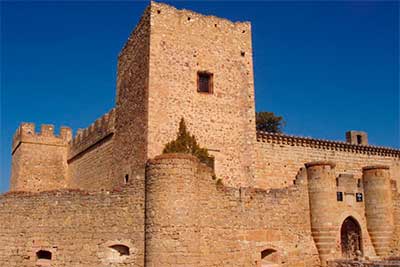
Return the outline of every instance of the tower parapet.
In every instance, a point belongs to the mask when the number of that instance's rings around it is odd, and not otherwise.
[[[369,232],[377,255],[380,256],[387,256],[389,252],[394,230],[393,205],[389,166],[378,165],[376,166],[363,167],[363,182],[365,198],[365,212],[367,220],[367,227]]]
[[[35,123],[21,123],[15,133],[13,137],[12,150],[12,155],[21,143],[31,143],[49,145],[62,146],[66,146],[72,138],[72,130],[68,127],[62,126],[60,129],[60,133],[57,137],[54,132],[54,125],[50,124],[42,124],[40,132],[37,133],[35,130]]]
[[[66,154],[69,141],[72,139],[72,132],[70,128],[64,126],[60,128],[60,135],[55,135],[54,130],[54,126],[49,124],[42,124],[40,133],[35,131],[35,124],[31,123],[22,123],[14,134],[12,146],[12,169],[10,191],[41,191],[61,188],[65,186],[67,170]]]

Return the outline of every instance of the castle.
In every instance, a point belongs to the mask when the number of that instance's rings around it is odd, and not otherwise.
[[[376,266],[374,262],[379,261],[386,266],[400,266],[396,258],[400,256],[400,150],[369,145],[365,132],[348,131],[345,142],[322,140],[256,131],[251,33],[251,25],[247,22],[233,22],[212,16],[205,16],[186,10],[178,10],[165,4],[151,2],[119,55],[116,107],[85,129],[78,131],[75,137],[69,127],[62,127],[56,137],[53,125],[42,125],[39,132],[32,123],[22,123],[15,133],[12,148],[12,170],[10,192],[0,195],[0,265],[9,267],[36,266],[139,266],[143,267],[202,266],[310,267],[323,266],[352,266],[351,260],[358,258],[367,266]],[[185,119],[189,130],[214,157],[213,170],[193,156],[184,154],[161,154],[165,144],[174,139],[181,118]]]

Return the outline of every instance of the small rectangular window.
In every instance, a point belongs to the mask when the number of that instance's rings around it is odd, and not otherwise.
[[[356,193],[356,201],[359,202],[363,202],[363,194],[361,193]]]
[[[197,78],[197,82],[198,86],[197,91],[203,93],[213,93],[213,74],[208,72],[198,72]]]
[[[342,202],[343,200],[343,192],[337,192],[337,201],[338,201]]]

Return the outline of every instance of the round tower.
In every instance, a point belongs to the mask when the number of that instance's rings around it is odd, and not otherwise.
[[[336,209],[336,185],[334,171],[335,164],[328,161],[318,161],[318,162],[305,163],[307,170],[309,196],[311,219],[312,234],[318,250],[322,266],[326,266],[326,262],[330,256],[334,255],[335,251],[335,243],[336,229],[333,223]]]
[[[197,167],[199,163],[198,159],[190,155],[182,154],[164,154],[148,162],[146,174],[146,213],[145,246],[146,254],[145,258],[146,266],[152,267],[167,266],[197,266],[199,262],[198,252],[199,254],[198,221],[197,215],[198,203],[196,193],[198,189],[197,182]]]
[[[380,256],[387,256],[390,249],[390,245],[393,235],[394,226],[393,211],[393,205],[391,191],[390,174],[388,166],[369,166],[363,168],[363,182],[365,198],[365,211],[367,222],[367,228],[368,230],[377,255]]]

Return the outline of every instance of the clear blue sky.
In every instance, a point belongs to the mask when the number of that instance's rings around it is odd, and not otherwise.
[[[351,2],[343,1],[321,2],[250,2],[246,1],[222,2],[201,1],[191,2],[170,2],[180,8],[185,8],[234,20],[247,20],[252,21],[255,77],[256,105],[257,110],[268,110],[283,116],[287,122],[285,133],[337,140],[343,140],[345,131],[351,129],[368,131],[370,143],[377,145],[399,147],[399,2]],[[148,3],[134,1],[130,2],[1,2],[1,83],[0,192],[8,190],[11,155],[10,151],[12,135],[20,122],[51,123],[57,126],[66,125],[74,129],[87,127],[91,122],[114,106],[117,55]]]

